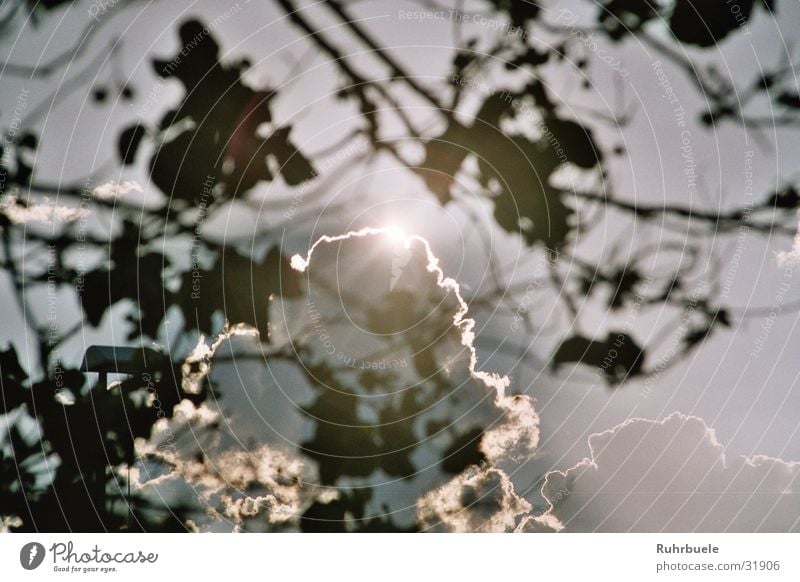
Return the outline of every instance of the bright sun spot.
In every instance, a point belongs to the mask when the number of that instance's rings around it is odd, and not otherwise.
[[[407,238],[405,233],[403,229],[396,225],[389,225],[383,229],[389,238],[397,242],[403,242]]]

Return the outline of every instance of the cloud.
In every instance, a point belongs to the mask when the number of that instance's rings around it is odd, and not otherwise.
[[[151,464],[157,460],[170,469],[158,478],[138,484],[138,489],[155,493],[166,488],[175,487],[192,490],[198,509],[205,509],[206,519],[194,515],[193,522],[199,527],[225,527],[235,530],[243,528],[252,531],[264,531],[292,524],[314,500],[331,497],[325,491],[308,483],[314,476],[301,461],[271,447],[264,445],[253,451],[209,451],[207,455],[191,458],[172,450],[154,452],[147,458]]]
[[[139,461],[131,470],[132,481],[137,490],[154,503],[161,503],[166,507],[181,506],[190,509],[185,524],[188,531],[267,531],[296,529],[300,515],[315,501],[330,502],[337,497],[336,491],[316,485],[319,481],[316,467],[285,447],[249,439],[246,448],[242,440],[245,436],[240,430],[240,414],[231,418],[223,412],[217,399],[196,405],[185,398],[174,407],[172,417],[159,419],[154,425],[149,439],[136,439],[136,450]],[[182,364],[182,388],[189,393],[199,393],[212,371],[214,360],[222,346],[232,346],[232,342],[246,342],[239,347],[258,345],[258,330],[243,324],[227,325],[210,343],[201,334],[197,344]]]
[[[542,492],[552,507],[547,517],[557,519],[565,531],[584,532],[596,531],[617,532],[777,532],[800,531],[800,464],[763,456],[726,458],[723,447],[716,439],[714,431],[700,418],[675,413],[662,421],[633,419],[589,438],[591,456],[565,472],[555,471],[547,474]]]
[[[4,214],[13,224],[22,224],[32,222],[38,222],[49,224],[56,222],[70,222],[88,217],[87,209],[65,207],[51,202],[49,198],[43,198],[42,202],[35,203],[24,201],[12,195],[5,197],[0,205],[0,214]]]
[[[160,420],[150,440],[139,439],[136,444],[137,454],[141,460],[131,471],[132,482],[140,493],[154,501],[158,500],[168,507],[176,505],[195,507],[186,528],[192,531],[210,530],[221,531],[267,531],[295,526],[299,516],[315,501],[329,502],[336,497],[336,492],[313,484],[318,480],[315,470],[300,459],[276,447],[263,444],[252,450],[220,446],[219,434],[213,430],[213,424],[221,421],[220,415],[204,404],[196,407],[187,399],[176,406],[173,420]],[[172,435],[188,435],[174,447]],[[188,434],[195,439],[192,447]]]
[[[533,515],[525,516],[514,530],[515,533],[553,533],[563,530],[563,527],[557,519],[549,513],[542,515]]]
[[[300,516],[315,502],[326,503],[336,499],[336,490],[319,485],[320,464],[298,445],[314,436],[317,426],[301,408],[315,403],[315,387],[295,371],[291,381],[281,382],[273,376],[281,367],[275,362],[265,369],[263,357],[247,358],[244,354],[264,355],[256,330],[242,325],[228,327],[211,342],[202,336],[182,367],[182,387],[189,394],[201,393],[205,382],[213,383],[215,400],[195,407],[188,399],[176,407],[173,419],[159,421],[148,440],[138,443],[137,451],[143,459],[133,470],[141,492],[168,507],[192,501],[186,523],[187,530],[289,530],[298,528]],[[397,456],[415,470],[403,479],[378,467],[362,481],[336,482],[344,488],[353,485],[370,487],[369,516],[390,513],[399,526],[411,526],[418,519],[428,528],[458,531],[512,531],[520,517],[531,512],[531,505],[515,493],[509,477],[496,463],[530,459],[539,441],[539,420],[530,397],[509,392],[510,377],[479,370],[475,341],[475,321],[468,317],[468,307],[455,280],[444,275],[426,240],[416,237],[405,240],[427,255],[413,265],[428,284],[448,298],[447,307],[441,308],[441,326],[449,332],[437,338],[437,351],[432,365],[437,367],[444,352],[453,353],[443,373],[451,378],[458,394],[430,395],[430,403],[410,419],[403,419],[412,447],[398,446]],[[480,453],[465,452],[469,459],[456,459],[457,468],[442,469],[439,464],[474,444],[453,447],[455,441],[475,427],[489,427],[478,433]],[[376,408],[362,407],[364,413],[400,410],[407,392],[401,390],[396,404]],[[384,233],[370,229],[338,237],[324,237],[322,243]],[[305,259],[297,255],[291,260],[295,269],[306,270],[317,241]],[[410,386],[419,372],[413,365],[392,370],[395,374],[408,373]],[[481,457],[481,466],[471,465],[454,478],[454,472],[472,462]],[[464,430],[445,430],[455,417]],[[280,333],[273,333],[271,346],[274,350]],[[342,334],[341,346],[352,336]],[[353,391],[363,387],[354,381]]]
[[[322,235],[310,248],[305,258],[296,253],[290,260],[291,267],[301,273],[309,269],[313,253],[320,245],[373,236],[388,236],[395,240],[402,236],[401,243],[408,249],[413,244],[420,244],[425,252],[427,271],[435,275],[437,287],[452,294],[457,302],[458,307],[452,318],[453,327],[460,332],[461,345],[467,349],[468,359],[467,367],[471,377],[494,392],[494,403],[501,412],[502,421],[483,435],[480,449],[493,464],[508,458],[519,462],[532,457],[539,442],[539,420],[531,398],[525,395],[510,395],[507,391],[511,383],[510,376],[478,370],[478,357],[475,345],[475,320],[468,316],[469,308],[461,293],[461,287],[454,278],[446,276],[426,239],[417,235],[405,236],[394,228],[374,228],[368,227],[335,236]]]
[[[111,181],[94,188],[93,193],[94,197],[101,200],[111,200],[125,196],[133,191],[139,192],[143,192],[141,185],[134,181],[114,182]]]
[[[0,214],[4,214],[13,224],[23,224],[33,222],[38,222],[49,224],[56,222],[71,222],[87,218],[89,214],[89,210],[85,208],[62,206],[45,197],[38,202],[23,200],[16,196],[10,195],[5,197],[0,205]],[[93,189],[93,196],[100,200],[112,200],[126,195],[133,191],[143,192],[141,187],[136,181],[127,181],[120,183],[108,182]]]
[[[22,519],[15,515],[11,515],[9,516],[0,516],[0,533],[7,533],[11,532],[13,528],[20,528],[23,524]]]
[[[458,532],[503,532],[515,528],[517,517],[531,511],[531,506],[527,501],[516,494],[512,482],[501,469],[472,466],[440,488],[423,496],[417,503],[418,520],[423,529]]]
[[[797,233],[795,236],[792,249],[789,251],[779,251],[777,254],[776,259],[779,266],[784,267],[796,266],[796,265],[800,264],[800,226],[799,224]]]
[[[239,324],[231,326],[227,325],[209,346],[206,342],[205,336],[201,334],[195,347],[182,364],[182,389],[191,394],[199,394],[202,390],[202,385],[211,370],[211,362],[218,348],[234,336],[245,336],[258,337],[258,330],[250,326]]]

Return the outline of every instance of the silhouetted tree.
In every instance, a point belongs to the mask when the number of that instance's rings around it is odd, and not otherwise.
[[[154,124],[134,123],[118,135],[118,165],[147,164],[152,182],[165,196],[160,206],[93,196],[83,181],[70,184],[44,182],[32,161],[41,142],[60,139],[24,126],[0,147],[0,232],[3,268],[12,282],[17,309],[23,311],[28,329],[18,334],[36,338],[38,365],[26,370],[12,346],[0,350],[0,387],[9,429],[0,438],[0,516],[20,516],[19,530],[60,531],[134,530],[183,532],[190,507],[170,507],[168,512],[135,493],[119,469],[136,465],[135,438],[147,439],[160,418],[146,394],[156,390],[165,419],[183,399],[198,404],[216,395],[207,382],[200,391],[186,389],[184,360],[201,334],[217,335],[225,322],[250,324],[269,344],[271,300],[302,298],[308,289],[275,242],[259,255],[200,236],[191,247],[194,270],[183,270],[158,246],[167,240],[192,240],[199,214],[211,216],[232,201],[245,203],[256,185],[277,180],[299,191],[320,176],[316,155],[298,148],[291,125],[276,123],[272,105],[280,91],[245,80],[249,62],[224,60],[214,34],[199,20],[187,19],[176,30],[182,49],[170,58],[155,54],[148,59],[159,77],[179,81],[183,98]],[[763,194],[754,206],[703,209],[690,199],[663,204],[639,203],[628,193],[607,190],[608,161],[626,151],[601,140],[594,123],[627,124],[626,115],[604,120],[597,114],[579,120],[544,81],[544,68],[558,66],[591,80],[584,41],[590,33],[620,42],[632,36],[681,69],[704,97],[708,110],[686,112],[712,131],[724,124],[750,128],[797,126],[800,103],[790,62],[753,73],[744,91],[714,66],[700,67],[687,56],[727,41],[758,10],[780,10],[772,0],[739,0],[735,14],[726,3],[679,1],[656,3],[622,0],[597,2],[595,24],[580,29],[554,20],[534,3],[494,0],[485,3],[485,16],[560,39],[549,50],[532,34],[496,34],[489,46],[478,50],[475,38],[455,47],[450,74],[439,80],[419,79],[386,49],[368,23],[356,19],[352,4],[334,0],[304,10],[291,0],[274,0],[289,25],[328,58],[339,74],[338,98],[358,112],[355,131],[343,137],[339,149],[366,139],[368,157],[389,156],[419,179],[439,205],[464,205],[457,176],[467,174],[491,205],[496,225],[524,241],[531,253],[549,256],[547,276],[570,323],[549,360],[553,369],[571,362],[600,370],[611,388],[653,372],[648,344],[640,345],[629,330],[588,328],[580,324],[579,300],[608,292],[608,309],[619,313],[637,303],[645,310],[692,307],[698,315],[669,364],[686,356],[708,336],[749,314],[720,301],[717,282],[698,292],[692,288],[692,261],[713,261],[702,242],[705,236],[732,237],[745,225],[752,233],[794,235],[800,198],[793,182]],[[404,420],[415,416],[455,389],[429,346],[450,329],[452,313],[399,334],[412,357],[411,366],[427,389],[422,396],[410,391],[376,406],[377,423],[368,424],[358,410],[357,395],[391,393],[398,379],[391,369],[344,374],[301,341],[288,350],[269,352],[272,359],[301,363],[315,396],[305,412],[318,421],[315,432],[301,447],[319,466],[320,483],[328,486],[379,472],[402,479],[416,471],[410,458],[418,439]],[[170,311],[179,311],[182,321],[159,360],[147,364],[152,386],[135,376],[108,390],[89,381],[76,362],[63,362],[58,349],[85,326],[99,326],[112,308],[124,309],[131,326],[130,345],[149,346],[158,341]],[[672,224],[683,238],[678,264],[656,271],[649,265],[658,248],[642,246],[634,257],[586,258],[575,247],[576,236],[603,222],[588,216],[599,210],[606,220],[637,220],[655,231]],[[299,521],[302,530],[403,530],[389,516],[375,517],[366,512],[370,489],[355,487],[332,502],[314,501]],[[477,444],[486,426],[447,427],[431,423],[426,433],[454,432],[440,464],[443,472],[455,475],[486,460]],[[428,299],[391,292],[364,304],[366,325],[377,333],[393,333]],[[84,320],[69,329],[52,329],[29,291],[46,287],[76,291]],[[58,203],[94,213],[113,210],[113,227],[104,233],[74,220],[38,226],[23,220],[56,194]],[[88,50],[84,41],[104,25],[92,23],[62,54],[32,69],[15,63],[0,64],[0,76],[49,78],[63,73],[66,63]],[[19,12],[28,11],[42,26],[63,2],[15,2],[0,18],[0,34],[10,35]],[[469,300],[472,305],[517,306],[526,288],[497,282]],[[389,74],[366,72],[340,39],[366,46]],[[565,167],[595,176],[596,189],[565,188],[555,177]],[[506,71],[495,92],[486,95],[469,82],[501,62]],[[97,261],[84,273],[71,260],[77,249],[96,251]],[[409,139],[423,146],[423,160],[413,161],[401,144]],[[335,20],[338,32],[317,28],[316,12]],[[424,105],[431,131],[405,109]],[[127,84],[121,97],[131,100],[144,91]],[[404,134],[390,139],[384,130],[389,121]],[[522,71],[528,80],[521,88],[509,79]],[[92,95],[100,103],[109,97],[102,88]],[[775,109],[772,117],[761,114],[765,102]],[[659,27],[672,33],[668,43]]]

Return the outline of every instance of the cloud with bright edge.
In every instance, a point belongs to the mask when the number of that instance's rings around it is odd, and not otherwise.
[[[245,336],[258,337],[258,331],[254,328],[242,324],[230,325],[226,323],[223,330],[210,345],[206,341],[205,336],[201,334],[193,351],[187,356],[182,365],[182,389],[191,394],[199,394],[202,389],[202,385],[211,370],[211,362],[217,350],[224,343],[235,336]]]
[[[393,239],[403,238],[402,242],[407,249],[413,244],[420,244],[425,252],[427,271],[436,276],[436,285],[444,291],[452,293],[459,307],[452,318],[454,327],[460,331],[462,345],[466,347],[469,359],[467,367],[471,377],[483,384],[486,388],[494,392],[494,403],[503,413],[503,421],[485,432],[480,443],[481,450],[492,464],[508,458],[517,461],[523,461],[532,456],[539,442],[539,419],[530,397],[525,395],[511,395],[506,392],[512,381],[509,376],[477,370],[478,360],[475,344],[475,320],[467,317],[469,308],[461,293],[461,287],[455,279],[446,276],[426,239],[417,235],[405,236],[395,228],[372,228],[368,227],[335,236],[323,235],[310,247],[305,257],[295,253],[290,262],[291,267],[301,273],[309,268],[313,254],[320,245],[373,236],[388,236]]]
[[[149,439],[137,442],[137,452],[146,460],[134,468],[135,480],[141,492],[158,499],[168,507],[179,500],[194,499],[197,510],[186,523],[188,530],[271,529],[296,526],[298,518],[311,503],[333,501],[336,491],[319,486],[314,463],[308,463],[291,453],[264,444],[253,451],[241,451],[220,440],[219,432],[202,430],[224,420],[215,405],[203,404],[197,407],[185,400],[176,408],[173,420],[161,419]],[[473,319],[467,317],[468,307],[455,280],[445,276],[426,240],[419,237],[407,237],[404,244],[421,243],[427,256],[426,270],[435,275],[437,286],[453,295],[458,305],[451,324],[460,332],[461,344],[467,348],[467,367],[471,376],[490,390],[502,419],[484,433],[480,446],[488,461],[481,467],[472,466],[449,482],[422,495],[417,501],[418,518],[426,527],[457,531],[507,531],[514,528],[518,516],[531,512],[531,505],[515,493],[510,478],[494,464],[504,459],[523,460],[532,455],[538,443],[539,423],[531,397],[506,393],[511,381],[509,377],[478,370]],[[198,393],[210,372],[217,349],[233,337],[257,334],[254,329],[239,325],[229,326],[209,345],[203,337],[182,365],[183,389],[190,393]],[[321,244],[357,237],[386,235],[383,229],[364,229],[336,237],[323,237],[312,246],[305,258],[295,254],[291,261],[292,268],[303,271],[309,267],[314,249]],[[193,438],[172,443],[173,434],[187,434],[186,425]]]
[[[131,479],[138,492],[154,504],[161,503],[166,507],[181,505],[195,508],[186,524],[189,531],[266,531],[296,526],[299,516],[314,502],[329,502],[336,498],[336,491],[316,486],[318,477],[314,468],[289,452],[264,444],[250,450],[235,447],[222,440],[219,431],[212,430],[223,421],[220,411],[205,403],[196,406],[187,399],[176,405],[172,420],[162,419],[156,423],[150,439],[136,439],[136,453],[140,460],[131,470]]]
[[[8,516],[0,516],[0,533],[10,533],[13,528],[17,528],[22,526],[23,524],[22,520],[18,516],[14,515]]]
[[[13,195],[9,195],[2,199],[0,206],[0,214],[4,214],[13,224],[23,224],[37,222],[46,224],[71,222],[86,218],[89,213],[86,209],[63,206],[55,203],[46,197],[40,202],[34,202],[24,201]]]
[[[675,413],[661,421],[633,419],[589,438],[590,457],[564,472],[556,471],[547,474],[542,492],[552,506],[547,518],[558,520],[559,528],[569,532],[779,532],[800,531],[800,464],[760,455],[727,458],[713,431],[701,418]]]
[[[505,394],[510,378],[476,370],[477,358],[474,343],[474,321],[470,319],[457,282],[444,276],[425,239],[411,238],[423,243],[428,259],[427,270],[436,274],[438,286],[455,294],[459,306],[452,323],[461,333],[461,343],[469,349],[469,374],[495,393],[495,403],[504,413],[505,421],[485,433],[481,446],[489,462],[471,468],[417,498],[417,519],[424,530],[466,532],[639,531],[643,532],[738,531],[800,531],[800,493],[799,464],[763,456],[727,458],[714,433],[701,418],[676,413],[663,420],[632,419],[589,438],[590,457],[567,470],[547,473],[541,490],[551,509],[534,513],[531,503],[517,494],[510,478],[496,463],[504,459],[522,461],[530,457],[538,442],[538,418],[528,397]],[[164,418],[140,452],[161,463],[162,469],[143,479],[143,467],[136,468],[140,488],[179,499],[194,493],[206,512],[186,523],[189,529],[219,529],[222,523],[237,529],[292,524],[310,503],[331,501],[332,490],[315,487],[314,465],[265,445],[248,453],[204,442],[165,451],[158,448],[169,425]],[[202,339],[184,364],[184,389],[196,392],[209,373],[215,352],[222,342],[236,336],[257,333],[243,326],[228,327],[210,346]],[[205,427],[218,421],[220,412],[183,401],[170,424],[187,423]],[[306,256],[292,256],[292,266],[301,272],[309,267],[313,251],[319,244],[384,233],[379,229],[364,229],[336,237],[321,237]],[[197,446],[209,453],[208,462],[196,461]]]
[[[93,189],[93,193],[94,197],[100,200],[112,200],[123,197],[134,191],[139,192],[143,192],[141,185],[134,181],[129,181],[119,182],[109,181]]]
[[[423,496],[418,502],[417,509],[418,519],[423,530],[434,531],[473,532],[501,532],[509,530],[515,526],[517,517],[531,511],[531,504],[516,494],[510,479],[503,471],[495,468],[482,468],[472,466],[440,488]]]

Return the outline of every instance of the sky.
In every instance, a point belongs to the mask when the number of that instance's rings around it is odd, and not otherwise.
[[[648,380],[633,379],[620,388],[610,389],[586,367],[567,365],[554,372],[545,365],[568,321],[556,307],[557,296],[534,290],[527,299],[536,313],[536,335],[512,329],[513,304],[474,308],[479,369],[510,377],[510,391],[529,397],[538,420],[538,444],[528,457],[498,461],[496,470],[458,477],[479,491],[489,483],[498,496],[489,517],[459,512],[435,467],[404,483],[375,475],[382,488],[373,505],[377,512],[385,498],[404,520],[420,511],[431,524],[449,524],[449,528],[551,529],[555,522],[542,519],[542,507],[568,531],[681,529],[798,530],[796,461],[800,461],[797,414],[800,409],[798,312],[783,308],[799,298],[796,265],[778,261],[778,252],[792,249],[791,237],[748,234],[723,239],[708,232],[703,257],[718,255],[725,298],[732,305],[761,310],[717,333],[692,355]],[[110,6],[85,55],[50,79],[33,81],[14,79],[0,85],[0,104],[14,103],[20,94],[29,95],[26,112],[43,111],[35,122],[44,137],[36,161],[49,182],[72,182],[95,170],[103,181],[136,180],[145,204],[161,200],[143,162],[122,171],[110,165],[120,129],[139,119],[155,120],[182,95],[177,83],[157,80],[149,59],[171,55],[178,48],[175,25],[192,15],[213,23],[226,60],[251,59],[248,82],[282,89],[273,109],[277,119],[293,123],[293,138],[302,150],[323,151],[352,129],[354,110],[333,97],[339,78],[327,60],[270,5],[240,1],[223,14],[217,1],[138,2]],[[798,135],[786,129],[747,130],[727,122],[711,130],[696,122],[705,101],[685,74],[640,42],[630,39],[617,45],[597,40],[631,72],[625,77],[589,56],[591,91],[581,91],[582,71],[561,64],[548,70],[547,85],[579,120],[594,110],[610,115],[633,113],[626,127],[600,123],[592,127],[603,146],[623,145],[626,155],[609,160],[608,192],[644,204],[686,200],[688,162],[698,171],[697,208],[725,207],[760,200],[786,180],[796,179]],[[257,186],[254,207],[228,207],[204,223],[204,235],[217,239],[246,238],[256,232],[282,247],[285,255],[305,254],[316,239],[368,226],[396,228],[427,240],[442,269],[471,298],[490,288],[491,269],[499,265],[503,282],[527,284],[540,278],[544,259],[495,224],[486,202],[441,207],[409,172],[386,158],[364,167],[357,149],[336,155],[310,196],[300,202],[298,217],[286,220],[283,210],[296,194],[279,181]],[[289,364],[234,359],[213,364],[211,378],[222,394],[212,411],[236,420],[230,434],[212,446],[222,454],[251,438],[275,447],[295,446],[311,433],[297,406],[310,398],[309,387]],[[424,9],[413,3],[364,1],[352,10],[423,84],[446,76],[453,51],[455,28],[449,18],[403,16]],[[718,50],[687,49],[704,67],[712,63],[744,85],[759,68],[776,66],[796,37],[800,5],[778,0],[778,18],[758,9],[747,34],[725,41]],[[586,257],[634,256],[645,244],[682,243],[681,234],[614,216],[579,241],[578,248]],[[379,241],[350,264],[337,255],[322,263],[316,277],[335,276],[339,288],[380,293],[389,285],[398,262],[397,245]],[[88,2],[55,17],[54,24],[2,39],[2,52],[15,62],[33,64],[69,45],[90,19]],[[675,312],[610,314],[601,300],[579,305],[585,331],[615,319],[644,343],[661,342],[654,362],[681,338]],[[118,312],[95,329],[86,329],[62,350],[74,362],[91,343],[122,343],[126,324]],[[401,256],[399,285],[434,294],[439,291],[424,271],[424,256]],[[313,16],[365,70],[383,72],[363,46],[336,34],[336,21],[316,9]],[[0,342],[13,342],[31,362],[36,357],[25,342],[21,313],[0,308]],[[306,306],[287,303],[274,306],[282,315],[274,338],[290,341],[299,330]],[[93,87],[113,87],[122,79],[138,89],[132,103],[115,98],[98,105],[89,99]],[[458,357],[448,363],[474,398],[482,387]],[[667,83],[687,113],[690,149],[675,116],[664,89]],[[399,91],[428,135],[440,130],[418,102]],[[58,297],[63,320],[80,317],[76,298],[66,291]],[[95,58],[100,64],[74,90],[64,80]],[[491,254],[471,226],[469,211],[479,215],[491,238]],[[715,266],[707,262],[694,268],[694,283],[701,289]],[[487,25],[471,24],[465,29],[482,43],[495,34]],[[302,507],[294,492],[277,491],[278,507]],[[338,331],[350,350],[358,352],[359,342],[348,325]],[[433,315],[451,317],[455,306],[442,297]],[[672,492],[709,491],[683,504]],[[580,14],[585,2],[558,3]],[[420,490],[433,492],[415,510]],[[98,217],[94,228],[105,229],[110,217]],[[533,357],[520,361],[517,349],[527,350]],[[258,349],[246,337],[240,350]],[[544,34],[535,40],[545,46],[553,39]],[[480,80],[490,88],[499,81],[490,77]],[[0,110],[0,123],[6,124],[7,105]],[[563,180],[586,180],[566,172]],[[118,39],[123,39],[116,51],[107,50]],[[421,154],[412,142],[408,155]]]

